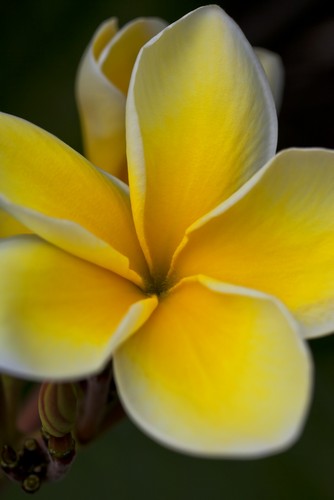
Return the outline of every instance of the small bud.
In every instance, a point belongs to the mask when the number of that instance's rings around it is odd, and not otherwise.
[[[40,478],[36,475],[34,474],[30,474],[30,475],[26,477],[22,483],[22,487],[25,492],[28,493],[35,493],[40,487],[41,481],[40,483]]]
[[[39,399],[39,413],[42,424],[43,431],[51,436],[57,437],[61,437],[71,432],[75,426],[77,413],[77,400],[78,402],[77,392],[75,384],[69,383],[43,383],[40,390]]]
[[[72,461],[74,457],[75,453],[75,442],[70,433],[60,438],[54,437],[50,437],[48,444],[48,448],[51,458],[56,460],[67,461]]]
[[[35,452],[37,449],[38,448],[36,440],[34,439],[28,438],[30,439],[26,439],[26,440],[24,443],[24,449],[30,452]]]
[[[18,460],[17,455],[14,449],[7,445],[4,445],[1,451],[1,466],[4,468],[13,468],[17,466]]]

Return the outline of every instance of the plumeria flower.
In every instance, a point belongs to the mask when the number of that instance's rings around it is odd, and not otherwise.
[[[162,443],[185,452],[209,456],[256,456],[276,452],[291,443],[299,434],[309,405],[313,370],[304,337],[323,335],[333,329],[334,236],[333,227],[334,153],[326,150],[289,150],[274,156],[277,138],[276,110],[269,84],[257,57],[237,26],[219,7],[211,6],[198,9],[163,30],[141,49],[131,76],[126,104],[126,133],[129,186],[96,167],[53,136],[18,118],[2,114],[0,122],[0,205],[34,234],[3,239],[0,245],[0,369],[27,378],[68,381],[98,373],[113,356],[115,382],[126,412],[142,429]]]
[[[155,18],[139,18],[126,24],[122,29],[118,31],[117,19],[112,18],[101,24],[94,35],[82,59],[78,72],[76,84],[76,95],[81,121],[85,155],[91,162],[125,181],[128,179],[125,140],[125,115],[126,101],[132,70],[137,56],[142,46],[168,25],[165,21]],[[283,87],[284,71],[281,59],[277,54],[262,48],[254,48],[255,52],[261,63],[268,79],[273,95],[277,109],[280,109]]]
[[[82,128],[85,156],[94,164],[126,182],[128,178],[125,139],[125,119],[126,97],[133,67],[137,56],[142,46],[154,36],[167,26],[166,22],[157,18],[140,18],[128,23],[119,31],[116,17],[101,24],[94,35],[82,59],[78,72],[76,86],[76,95]],[[255,52],[261,63],[268,79],[276,105],[276,109],[280,109],[283,87],[284,71],[281,59],[278,55],[266,49],[260,48],[254,48]],[[31,231],[4,211],[0,209],[0,237],[6,237],[18,234],[27,234]]]

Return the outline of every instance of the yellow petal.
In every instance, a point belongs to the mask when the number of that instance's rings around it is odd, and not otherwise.
[[[66,379],[85,376],[100,370],[109,359],[114,349],[145,321],[155,307],[156,299],[146,297],[135,285],[111,272],[72,256],[34,236],[23,236],[1,241],[0,246],[0,297],[0,368],[2,372],[8,372],[31,379]]]
[[[3,210],[0,209],[0,238],[12,236],[20,234],[27,234],[32,232],[24,226],[20,222]]]
[[[114,363],[117,386],[122,400],[128,413],[141,428],[157,440],[174,448],[190,453],[217,456],[242,456],[261,455],[276,451],[289,444],[298,434],[308,406],[310,390],[310,362],[306,347],[300,338],[295,323],[280,303],[260,293],[223,284],[203,277],[184,280],[162,299],[147,323],[117,350],[114,356]]]
[[[168,268],[172,254],[188,226],[231,194],[274,154],[276,143],[276,114],[270,89],[262,68],[252,49],[235,23],[218,6],[207,6],[194,11],[166,29],[145,46],[137,60],[130,85],[127,106],[127,144],[131,198],[138,235],[152,269],[163,274]]]
[[[138,54],[143,45],[167,26],[166,22],[160,19],[154,18],[138,18],[124,26],[103,50],[99,62],[102,72],[112,84],[116,87],[125,95],[127,95],[130,80],[133,68]]]
[[[167,24],[157,19],[150,18],[146,19],[138,19],[126,25],[117,33],[117,19],[111,19],[103,23],[97,30],[82,59],[77,76],[76,89],[76,95],[81,121],[86,157],[95,164],[123,180],[127,180],[127,169],[125,149],[125,106],[127,90],[134,62],[140,49],[146,42],[160,31]]]
[[[27,227],[49,241],[74,254],[108,268],[138,283],[142,280],[137,273],[144,275],[146,271],[146,265],[134,229],[127,187],[112,177],[100,172],[81,156],[56,138],[28,122],[6,114],[0,114],[0,205]]]
[[[262,66],[268,79],[275,102],[277,110],[280,110],[282,99],[284,83],[284,67],[281,59],[279,55],[273,52],[266,49],[256,47],[254,50],[261,63]]]
[[[176,261],[177,272],[181,275],[191,275],[200,272],[234,284],[254,288],[273,295],[281,299],[303,325],[305,335],[309,337],[331,332],[334,327],[334,152],[323,150],[296,150],[284,151],[276,157],[227,203],[202,220],[189,231],[188,241]]]

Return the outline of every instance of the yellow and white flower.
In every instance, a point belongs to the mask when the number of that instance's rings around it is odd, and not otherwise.
[[[96,373],[113,356],[117,389],[128,413],[147,433],[169,446],[190,453],[212,456],[254,456],[274,452],[291,443],[300,432],[309,404],[313,372],[304,336],[327,334],[333,329],[334,275],[334,232],[333,227],[334,153],[326,150],[288,150],[274,157],[277,137],[276,111],[270,87],[257,57],[236,24],[217,6],[200,8],[163,30],[142,48],[132,71],[126,104],[126,133],[129,186],[95,166],[52,136],[19,118],[0,115],[0,206],[34,233],[1,240],[0,249],[0,370],[35,379],[70,380]]]
[[[126,99],[132,71],[137,56],[142,46],[168,25],[165,21],[155,18],[139,18],[126,24],[122,29],[118,30],[117,18],[111,18],[103,23],[96,31],[83,57],[78,70],[76,85],[76,94],[81,123],[85,155],[92,163],[125,181],[128,179],[125,142],[125,117]],[[266,49],[256,47],[254,50],[262,65],[270,85],[277,109],[280,108],[283,89],[284,71],[281,59],[278,55]]]

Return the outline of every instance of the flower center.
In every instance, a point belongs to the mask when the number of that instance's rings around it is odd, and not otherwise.
[[[165,276],[153,276],[146,284],[145,289],[145,293],[149,295],[153,295],[160,296],[166,294],[171,287],[172,285],[171,281]]]

